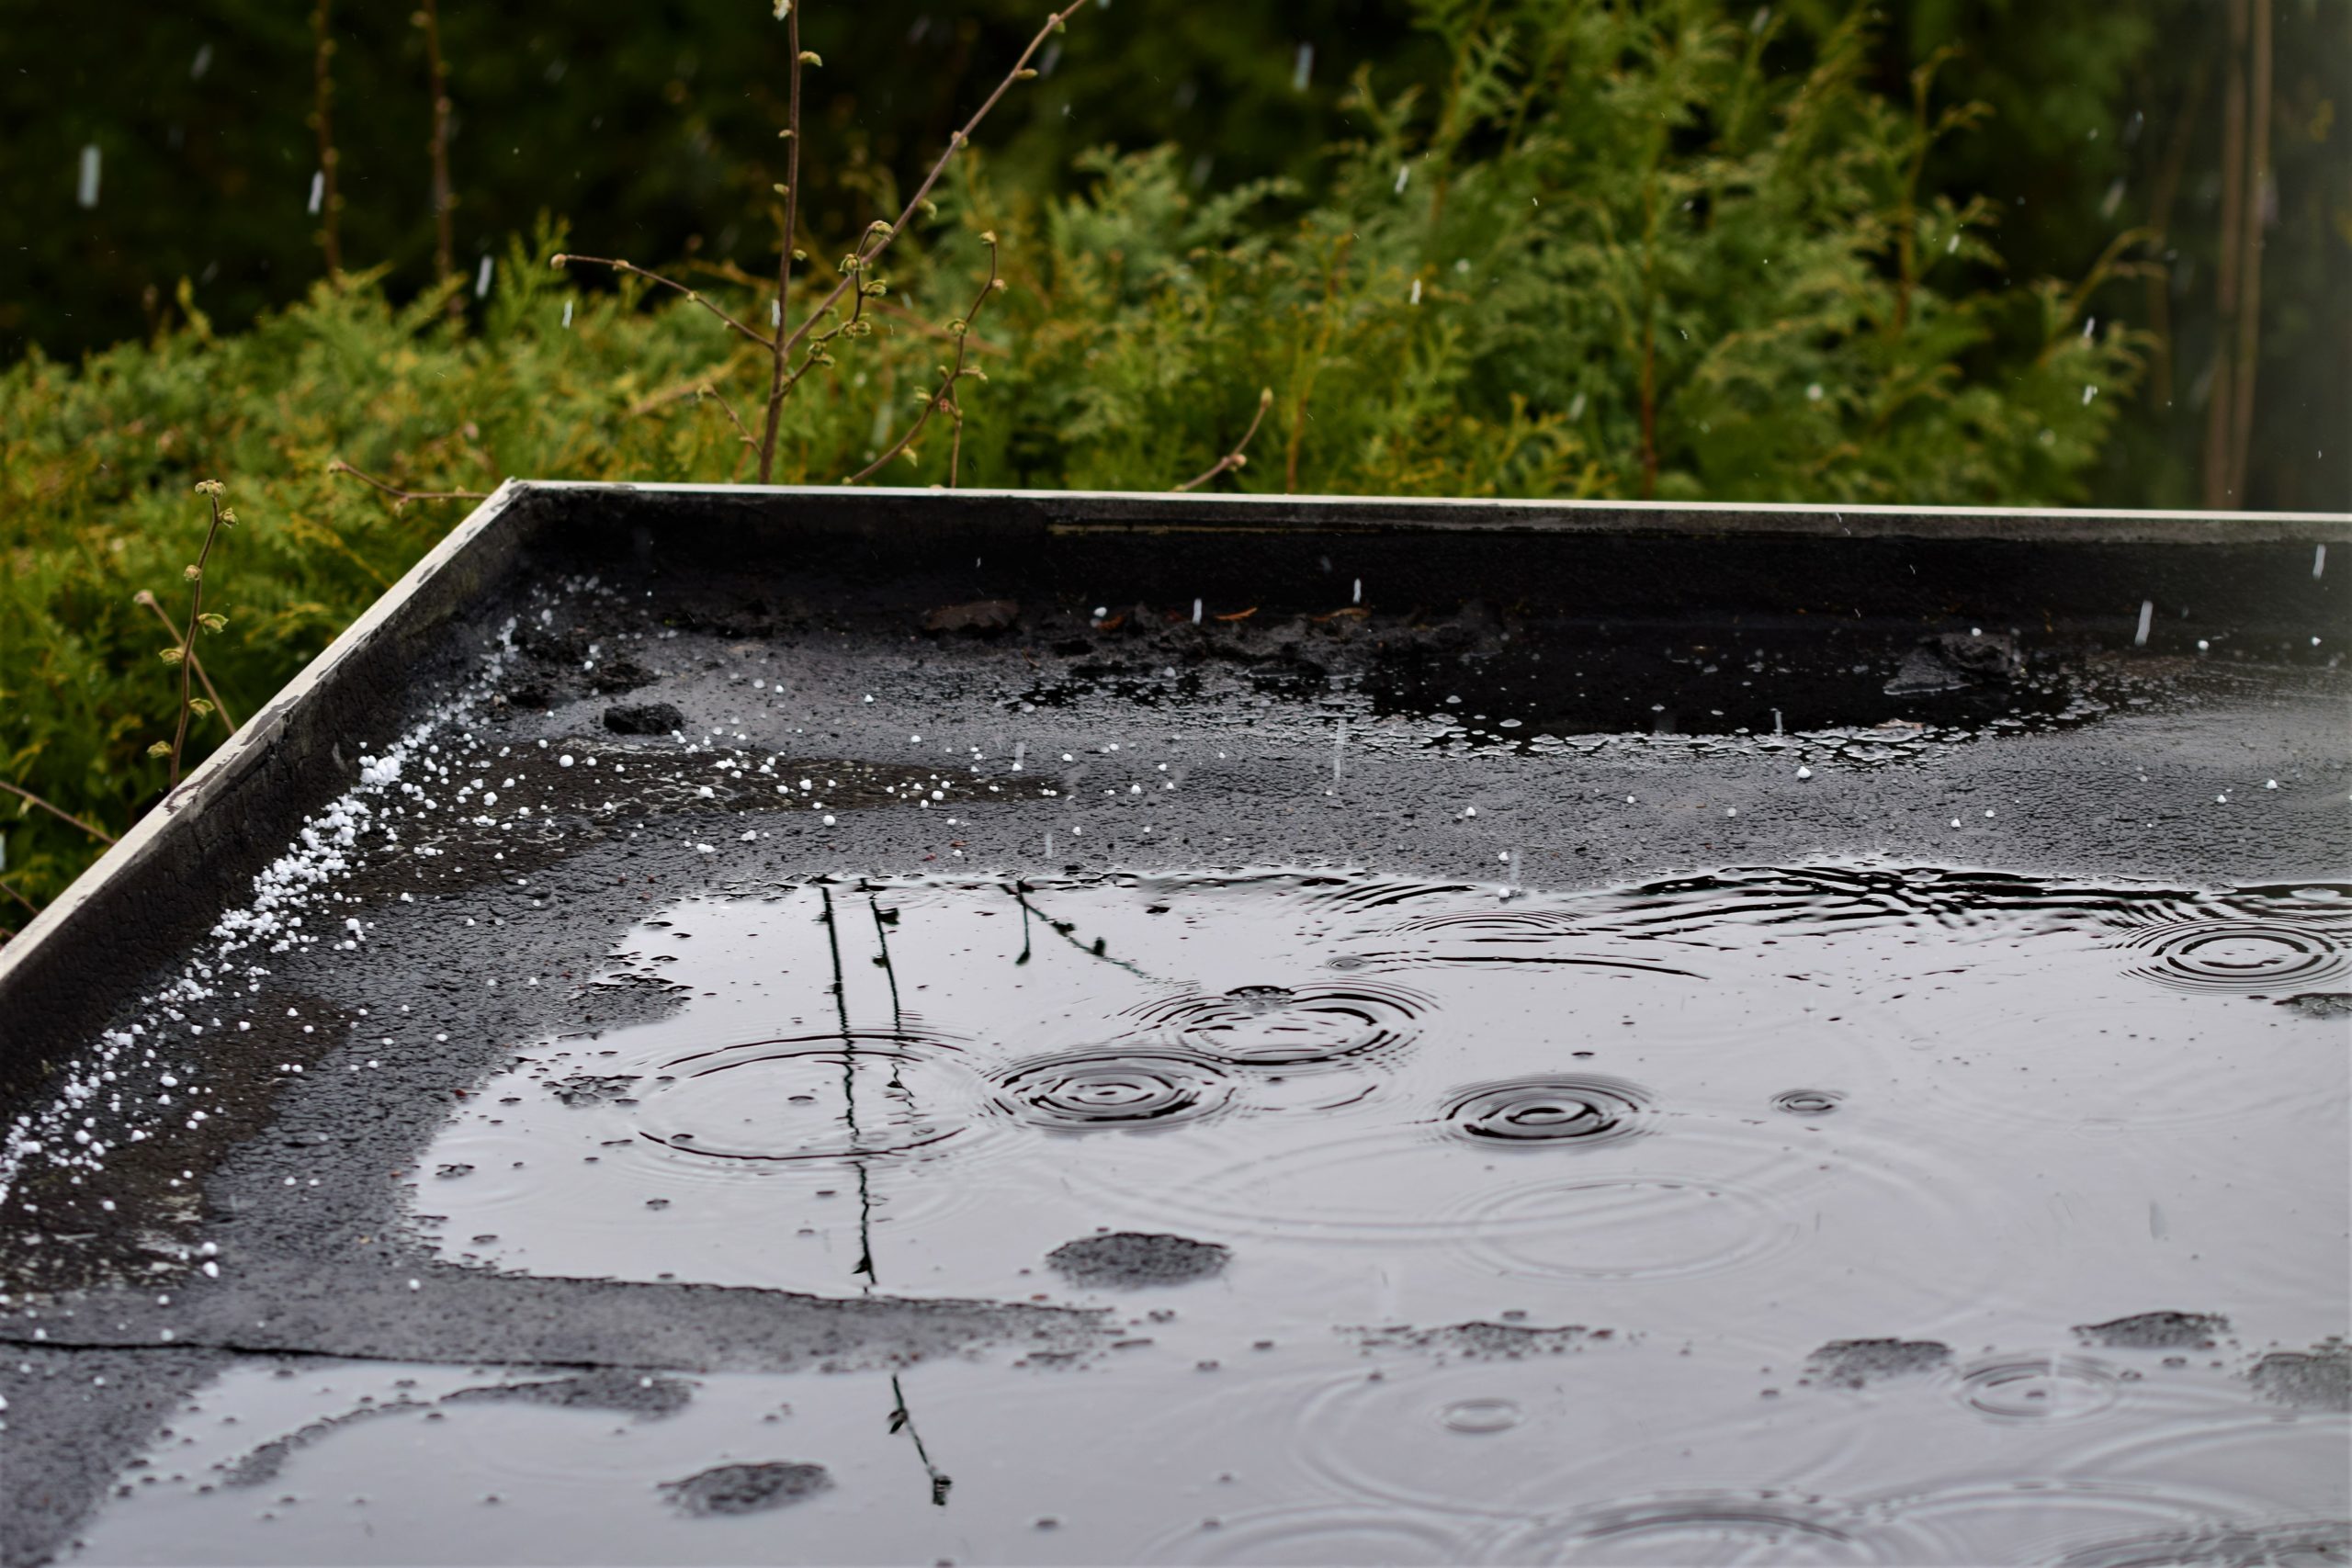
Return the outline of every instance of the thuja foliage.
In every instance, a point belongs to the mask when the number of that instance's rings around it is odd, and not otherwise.
[[[1358,78],[1348,114],[1359,134],[1324,152],[1313,174],[1204,194],[1171,150],[1089,157],[1074,191],[1009,187],[967,152],[880,269],[865,334],[841,337],[788,400],[775,455],[780,482],[840,483],[887,457],[876,480],[1031,486],[1164,489],[1218,467],[1211,488],[1294,491],[2043,504],[2075,501],[2139,368],[2138,339],[2086,313],[2096,285],[2132,262],[2128,237],[2085,278],[2007,282],[1990,207],[1922,193],[1920,167],[1939,144],[1973,134],[1974,110],[1941,107],[1927,73],[1892,96],[1866,81],[1863,21],[1830,29],[1797,73],[1765,69],[1776,23],[1729,23],[1714,0],[1426,0],[1443,68],[1412,84]],[[13,522],[0,586],[0,775],[99,828],[119,832],[167,782],[147,747],[181,717],[180,671],[158,669],[153,593],[169,602],[204,536],[186,488],[198,476],[230,479],[245,525],[203,591],[229,629],[202,640],[203,670],[232,710],[249,714],[447,530],[461,504],[399,504],[329,468],[339,458],[403,491],[486,491],[503,476],[720,481],[743,476],[752,454],[724,403],[761,404],[774,358],[694,303],[628,276],[596,292],[547,265],[566,236],[547,224],[509,249],[473,322],[453,321],[437,293],[395,306],[371,274],[351,274],[240,334],[216,334],[189,299],[154,336],[66,367],[34,357],[0,374],[0,504]],[[10,888],[32,904],[55,894],[97,847],[90,835],[17,801],[4,807]],[[673,269],[744,320],[766,322],[772,279],[692,265]],[[889,456],[946,380],[957,407]],[[222,731],[201,722],[187,735],[189,762]],[[1247,467],[1217,462],[1254,429]]]

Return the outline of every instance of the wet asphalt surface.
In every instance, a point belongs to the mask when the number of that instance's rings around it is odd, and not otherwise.
[[[179,1008],[206,1029],[155,1058],[199,1066],[180,1102],[207,1108],[201,1122],[164,1122],[103,1088],[70,1119],[112,1148],[90,1168],[23,1160],[0,1217],[1,1562],[42,1562],[60,1551],[180,1397],[231,1367],[347,1359],[652,1376],[904,1366],[987,1348],[1102,1356],[1120,1325],[1042,1282],[1032,1300],[832,1299],[685,1281],[550,1279],[458,1266],[418,1240],[405,1221],[434,1132],[525,1041],[606,1031],[675,1006],[659,981],[613,976],[607,954],[654,906],[695,895],[765,896],[822,875],[1367,867],[1392,876],[1578,889],[1712,868],[1854,858],[2198,886],[2343,878],[2352,863],[2350,680],[2325,646],[2134,647],[2059,628],[1921,658],[1922,637],[1978,632],[1944,626],[1542,628],[1475,605],[1362,615],[1349,603],[1222,620],[1249,606],[1022,604],[933,633],[907,605],[760,597],[709,581],[658,579],[532,591],[504,653],[493,620],[470,629],[488,663],[469,689],[428,693],[345,749],[355,761],[412,728],[396,843],[366,832],[303,908],[305,940],[223,964],[214,996]],[[804,1477],[748,1475],[707,1484],[723,1509],[727,1489],[814,1485]],[[121,976],[130,1022],[168,976]],[[1869,1350],[1828,1374],[1868,1376]],[[192,893],[232,909],[242,889]]]

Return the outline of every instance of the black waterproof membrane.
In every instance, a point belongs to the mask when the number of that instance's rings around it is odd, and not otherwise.
[[[2352,1557],[2351,680],[2347,520],[508,486],[0,959],[0,1561],[96,1562],[1340,1562],[2320,1564]]]

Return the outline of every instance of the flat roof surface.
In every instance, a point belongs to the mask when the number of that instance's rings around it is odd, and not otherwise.
[[[934,908],[958,932],[1028,931],[1028,975],[1128,987],[1159,937],[1105,937],[1154,898],[1196,911],[1204,932],[1314,931],[1353,894],[1439,911],[1611,908],[1798,874],[1793,904],[1871,895],[1965,967],[1972,909],[2132,910],[2125,922],[2272,922],[2317,946],[2309,995],[2350,992],[2327,902],[2258,903],[2352,882],[2352,737],[2342,520],[1786,509],[788,492],[531,485],[507,487],[0,958],[0,1320],[6,1562],[45,1561],[77,1534],[130,1558],[179,1529],[138,1496],[190,1401],[288,1441],[262,1469],[328,1452],[358,1404],[276,1404],[238,1380],[291,1370],[398,1404],[396,1371],[455,1413],[579,1401],[633,1419],[626,1389],[458,1395],[623,1370],[656,1405],[673,1379],[701,1379],[698,1409],[830,1404],[804,1387],[822,1367],[856,1382],[933,1364],[1108,1371],[1151,1332],[1146,1307],[1024,1253],[1034,1277],[896,1271],[551,1268],[435,1222],[490,1179],[440,1175],[453,1127],[485,1140],[503,1101],[652,1122],[594,1053],[672,1027],[715,1049],[792,1041],[884,1068],[918,1013],[957,1051],[955,1010],[890,963],[886,913]],[[763,936],[723,910],[867,923],[828,986],[798,947],[766,994]],[[2340,1022],[2295,1038],[2334,1121],[2278,1132],[2304,1161],[2342,1154]],[[703,1483],[749,1488],[759,1506],[848,1506],[858,1472],[837,1460],[828,1478],[772,1470]],[[1884,1304],[1846,1337],[1933,1339],[1974,1355],[1962,1296],[1914,1323]],[[819,1464],[831,1427],[803,1425],[777,1452],[715,1438],[706,1460]],[[2115,1310],[2209,1310],[2186,1265]],[[2272,1337],[2306,1354],[2301,1320],[2222,1351],[2240,1397]],[[1439,979],[1378,959],[1374,996],[1440,994]],[[2342,1258],[2333,1208],[2276,1239]],[[2214,1017],[2272,1037],[2286,988]],[[1249,1258],[1247,1224],[1166,1224]],[[1071,1553],[1163,1550],[1111,1532],[1072,1535]],[[687,1479],[689,1455],[669,1451],[629,1488]],[[843,1515],[806,1552],[838,1560],[858,1527]],[[1829,1337],[1803,1338],[1736,1352],[1794,1363]],[[521,1551],[453,1526],[448,1555]],[[1538,1325],[1589,1308],[1532,1288]],[[2211,1517],[2303,1528],[2285,1504]],[[616,1551],[698,1551],[657,1529]],[[1202,1359],[1246,1375],[1248,1337]],[[1905,880],[1952,886],[1948,919]],[[702,1517],[690,1487],[662,1517]],[[1262,1095],[1266,1061],[1234,1068]]]

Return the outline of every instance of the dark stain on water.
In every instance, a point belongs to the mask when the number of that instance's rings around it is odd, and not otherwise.
[[[1699,639],[1645,626],[1527,627],[1498,640],[1475,626],[1444,625],[1404,632],[1383,642],[1365,682],[1379,712],[1455,714],[1472,733],[1582,735],[1649,731],[1706,736],[1871,726],[1890,720],[1971,728],[1999,720],[2046,723],[2100,711],[2079,660],[2035,655],[2007,631],[1931,634],[1883,626],[1849,627],[1825,624],[1731,629]]]
[[[2341,1412],[2352,1409],[2352,1348],[2340,1337],[2330,1337],[2304,1351],[2273,1351],[2259,1357],[2248,1372],[2248,1381],[2267,1398],[2290,1405]]]
[[[605,1369],[568,1377],[481,1385],[460,1389],[444,1396],[443,1404],[520,1404],[567,1409],[607,1410],[650,1420],[672,1416],[687,1408],[694,1397],[694,1384],[676,1377],[624,1369]]]
[[[2339,992],[2310,992],[2281,998],[2278,1003],[2308,1019],[2325,1021],[2352,1018],[2352,993]]]
[[[1421,1329],[1404,1325],[1351,1330],[1363,1348],[1423,1352],[1455,1358],[1515,1360],[1540,1355],[1563,1355],[1580,1347],[1595,1332],[1579,1325],[1542,1326],[1510,1322],[1473,1321]],[[1607,1338],[1609,1331],[1601,1330],[1599,1337]]]
[[[1224,1269],[1231,1255],[1228,1247],[1173,1235],[1122,1232],[1082,1238],[1064,1244],[1046,1256],[1048,1267],[1080,1286],[1125,1289],[1184,1283],[1215,1276]]]
[[[659,1490],[683,1513],[699,1517],[743,1515],[768,1511],[808,1500],[832,1485],[827,1470],[820,1464],[787,1461],[721,1464],[677,1481],[662,1483]]]
[[[1888,1379],[1913,1376],[1941,1370],[1951,1362],[1952,1353],[1948,1344],[1930,1340],[1905,1340],[1892,1337],[1835,1340],[1819,1348],[1807,1359],[1806,1372],[1810,1381],[1856,1389]]]
[[[2222,1314],[2157,1311],[2075,1327],[2073,1332],[2090,1342],[2112,1348],[2211,1349],[2232,1330],[2229,1319]]]
[[[1718,870],[1574,894],[1323,872],[822,880],[674,900],[616,946],[617,972],[662,955],[669,1000],[602,1032],[522,1041],[419,1155],[410,1220],[448,1266],[571,1279],[1067,1303],[1095,1315],[1092,1347],[1017,1341],[927,1363],[842,1358],[795,1377],[571,1368],[337,1370],[313,1388],[232,1374],[153,1458],[308,1497],[382,1492],[413,1510],[453,1486],[490,1492],[553,1546],[657,1560],[690,1528],[716,1557],[814,1561],[1036,1557],[1116,1562],[2329,1562],[2346,1492],[2346,1070],[2305,1017],[2352,953],[2352,898],[2312,883],[2226,889],[2078,883],[1988,869],[1851,863]],[[322,1504],[288,1505],[259,1550],[251,1516],[136,1483],[93,1535],[96,1561],[192,1539],[322,1561],[343,1548]],[[727,1517],[789,1505],[793,1530],[727,1537]]]

